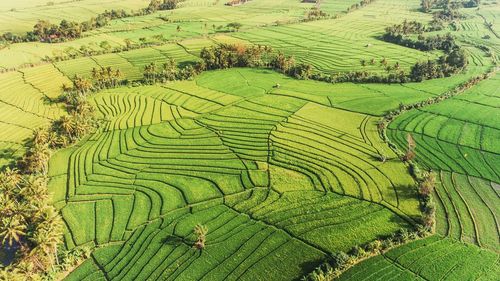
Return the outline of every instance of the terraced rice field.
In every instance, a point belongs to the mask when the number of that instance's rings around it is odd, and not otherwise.
[[[227,79],[227,92],[221,92],[206,86],[205,74],[194,81],[177,82],[163,85],[109,90],[95,95],[93,99],[107,125],[73,149],[63,150],[54,156],[51,167],[51,190],[55,192],[53,201],[61,210],[67,227],[66,244],[68,248],[89,243],[100,247],[87,262],[70,276],[68,280],[82,280],[87,276],[99,276],[117,280],[162,276],[176,278],[254,280],[257,272],[268,280],[292,279],[298,277],[316,261],[335,251],[347,250],[354,245],[370,241],[380,235],[388,235],[402,227],[408,227],[419,214],[413,180],[406,174],[404,166],[396,161],[383,164],[374,157],[382,150],[391,153],[379,139],[376,129],[376,119],[360,113],[354,113],[291,97],[269,95],[259,90],[241,89],[231,94],[231,79]],[[210,229],[205,250],[199,253],[191,249],[192,230],[195,223],[202,223]],[[206,74],[238,78],[244,73],[250,76],[246,81],[248,85],[259,85],[269,74],[237,69]],[[277,266],[279,256],[287,256],[287,262]],[[83,220],[78,214],[88,214]]]
[[[71,82],[66,78],[55,71],[51,66],[39,68],[36,72],[31,71],[21,72],[12,72],[0,74],[0,109],[0,167],[9,164],[24,153],[24,145],[26,140],[31,137],[33,129],[43,126],[48,126],[49,122],[65,112],[59,105],[50,103],[50,98],[55,96],[55,91],[54,86],[58,83]],[[42,78],[45,73],[53,77],[53,81],[48,81]]]
[[[440,182],[436,191],[436,200],[438,207],[438,233],[466,242],[478,245],[482,247],[496,251],[500,250],[498,218],[500,214],[498,195],[499,192],[498,187],[495,183],[477,178],[455,173],[441,172],[439,180]]]
[[[384,1],[376,1],[371,4],[338,19],[272,27],[250,30],[246,32],[237,33],[232,36],[243,39],[255,44],[264,44],[269,45],[287,54],[295,56],[299,61],[313,65],[316,70],[325,73],[366,70],[370,71],[383,72],[383,68],[378,64],[363,67],[360,62],[361,58],[369,62],[373,58],[378,62],[384,57],[392,64],[398,62],[403,69],[407,69],[417,61],[433,55],[387,43],[376,38],[382,35],[386,26],[400,22],[406,18],[417,18],[423,20],[427,20],[425,15],[414,11],[419,6],[414,6],[418,2]],[[397,9],[398,13],[388,13],[388,9]]]
[[[429,238],[410,243],[390,251],[384,254],[367,260],[349,270],[338,279],[341,280],[451,280],[495,280],[500,272],[499,259],[498,253],[491,252],[472,245],[459,242],[455,240],[436,235]]]
[[[217,0],[185,0],[174,10],[116,20],[103,27],[86,33],[83,38],[55,44],[32,42],[7,45],[0,54],[0,168],[13,163],[25,152],[25,143],[35,128],[46,126],[66,112],[56,101],[63,85],[71,85],[75,74],[90,78],[92,68],[110,67],[120,70],[130,86],[101,91],[88,96],[103,126],[73,146],[57,151],[49,161],[50,199],[64,219],[64,249],[86,246],[92,247],[92,256],[71,272],[64,280],[299,280],[337,252],[389,236],[401,229],[412,229],[422,216],[415,182],[407,167],[380,137],[377,125],[382,116],[404,105],[425,101],[453,90],[471,78],[497,69],[499,4],[484,0],[479,9],[460,9],[467,17],[434,34],[453,33],[469,58],[467,69],[453,76],[416,83],[393,84],[331,83],[294,79],[266,69],[244,68],[205,72],[192,80],[138,86],[146,65],[154,62],[160,66],[172,58],[181,66],[198,61],[201,48],[221,43],[268,45],[313,66],[314,71],[323,74],[357,71],[387,74],[380,62],[384,57],[391,66],[397,62],[406,72],[418,61],[437,58],[442,52],[423,52],[379,40],[385,28],[409,19],[428,23],[433,16],[419,11],[420,1],[378,0],[348,14],[346,9],[360,0],[321,1],[320,8],[336,18],[306,22],[302,20],[314,4],[293,0],[254,0],[232,8]],[[452,98],[402,114],[388,125],[387,136],[402,150],[409,132],[415,140],[419,169],[436,171],[438,177],[433,196],[436,207],[436,234],[398,247],[363,261],[342,274],[339,280],[497,280],[500,273],[500,236],[499,217],[500,179],[499,74]],[[72,20],[83,21],[107,9],[137,9],[146,7],[149,1],[54,1],[52,6],[45,1],[0,2],[0,31],[27,32],[39,17],[56,22],[67,15],[77,15]],[[82,46],[103,53],[102,41],[113,47],[123,47],[128,39],[134,44],[148,42],[138,48],[48,63],[45,58],[72,52],[82,54]],[[193,229],[198,223],[207,227],[206,247],[202,251],[192,248],[197,238]],[[233,21],[243,24],[239,32],[229,32],[225,26]],[[361,60],[376,62],[362,67]]]
[[[56,23],[60,22],[62,19],[66,19],[66,15],[74,15],[72,20],[79,21],[87,20],[93,16],[106,10],[115,9],[123,9],[128,10],[133,9],[144,8],[146,2],[141,0],[128,0],[124,1],[108,0],[101,1],[93,0],[81,0],[76,3],[73,1],[57,0],[53,1],[37,0],[23,0],[19,1],[3,1],[0,5],[0,34],[7,32],[22,33],[31,30],[38,19],[46,19]]]
[[[498,140],[500,129],[498,122],[500,115],[498,98],[500,94],[498,86],[500,76],[498,75],[482,82],[477,86],[463,94],[435,105],[429,106],[419,110],[413,110],[403,115],[390,125],[388,133],[398,144],[404,147],[404,136],[408,133],[412,133],[417,143],[417,161],[426,167],[437,170],[452,171],[486,179],[500,183],[500,164],[498,156],[500,144]]]
[[[270,45],[289,54],[296,56],[298,60],[311,63],[319,71],[327,73],[363,70],[383,72],[383,68],[377,64],[361,67],[360,59],[370,60],[374,58],[378,61],[384,57],[392,64],[399,62],[404,70],[416,61],[427,58],[429,54],[383,42],[375,37],[383,33],[385,27],[400,22],[406,18],[417,18],[426,21],[431,17],[415,11],[418,6],[417,0],[406,3],[394,0],[377,1],[355,12],[344,14],[348,7],[359,2],[355,0],[325,1],[321,4],[323,10],[331,15],[342,15],[340,19],[288,25],[283,24],[300,20],[314,4],[291,0],[270,1],[264,0],[257,0],[235,7],[224,6],[225,1],[187,0],[174,11],[162,11],[151,15],[115,20],[111,24],[100,29],[89,32],[86,37],[77,40],[55,44],[25,43],[16,44],[0,50],[0,67],[15,67],[28,63],[37,63],[47,56],[51,57],[58,53],[62,53],[71,48],[76,52],[83,46],[96,50],[104,50],[99,46],[100,42],[107,41],[112,47],[125,46],[124,40],[128,39],[139,44],[142,37],[149,42],[176,41],[193,38],[200,38],[217,35],[230,36],[247,43]],[[243,24],[243,29],[239,32],[222,33],[216,28],[236,21]],[[387,9],[397,9],[401,12],[396,15],[387,15]],[[159,17],[166,17],[174,22],[166,22]],[[134,0],[124,2],[132,5]],[[181,26],[181,32],[177,31],[177,26]],[[211,9],[208,14],[205,9]],[[158,35],[164,39],[158,40]]]

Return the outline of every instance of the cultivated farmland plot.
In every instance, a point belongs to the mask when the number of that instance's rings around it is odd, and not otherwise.
[[[418,215],[418,203],[415,199],[412,178],[405,175],[405,167],[397,162],[382,164],[374,158],[380,150],[390,153],[377,137],[375,120],[367,115],[340,110],[295,98],[252,91],[268,74],[245,70],[232,70],[206,74],[237,78],[247,74],[248,90],[242,84],[238,93],[220,92],[206,87],[204,74],[194,82],[178,82],[161,86],[148,86],[142,88],[112,90],[95,95],[94,101],[101,114],[109,121],[102,130],[71,151],[60,152],[65,155],[55,157],[59,163],[64,156],[70,162],[69,174],[54,177],[55,205],[60,206],[68,228],[67,247],[91,243],[101,247],[96,264],[83,266],[81,270],[99,271],[110,278],[160,276],[184,278],[253,279],[262,269],[270,279],[294,278],[300,274],[303,263],[324,257],[329,252],[348,249],[353,245],[369,241],[379,235],[387,235],[401,227],[407,227]],[[200,256],[190,250],[192,222],[205,223],[211,230],[207,247]],[[288,257],[282,268],[270,267],[281,254]],[[57,188],[56,183],[68,182],[67,190]],[[83,221],[77,216],[80,212],[92,214]],[[69,277],[78,280],[81,274],[79,270]],[[140,245],[141,251],[129,250]],[[227,249],[221,253],[219,245]]]
[[[217,0],[188,0],[178,2],[176,8],[111,20],[103,26],[83,33],[81,37],[56,43],[0,41],[0,170],[23,166],[22,157],[34,147],[33,133],[39,128],[55,128],[72,114],[62,89],[77,88],[80,81],[93,81],[99,69],[119,70],[122,84],[82,94],[94,111],[97,129],[61,150],[52,149],[47,171],[39,172],[48,179],[49,203],[59,212],[63,227],[58,259],[50,262],[57,280],[409,280],[498,280],[500,275],[500,77],[498,71],[500,5],[493,0],[481,1],[479,7],[458,9],[463,16],[445,24],[441,30],[427,30],[422,36],[441,36],[451,33],[468,59],[467,67],[450,76],[402,83],[330,82],[294,78],[264,65],[204,71],[188,79],[148,83],[145,69],[152,64],[164,73],[163,65],[173,59],[179,68],[198,65],[202,49],[228,43],[237,46],[265,45],[311,67],[310,78],[360,74],[384,76],[400,71],[410,73],[416,62],[435,60],[447,53],[438,48],[428,52],[381,40],[386,28],[404,21],[418,21],[430,26],[434,13],[442,9],[438,0],[430,13],[421,12],[421,0],[332,1],[254,0],[232,6]],[[26,34],[40,18],[58,24],[62,19],[85,21],[111,9],[137,10],[147,8],[150,1],[140,0],[22,1],[0,3],[0,33]],[[14,217],[4,215],[10,208],[9,192],[0,184],[0,241],[0,281],[4,276],[5,225]],[[433,171],[437,177],[429,199],[421,194],[422,171]],[[424,223],[430,208],[436,219],[429,236],[417,238],[414,230]],[[385,247],[353,260],[351,252],[379,243]],[[344,252],[350,255],[340,273],[331,269]],[[68,252],[89,249],[67,267]],[[400,233],[408,234],[399,245],[390,244]],[[325,13],[321,19],[309,18],[316,8]],[[416,154],[413,160],[403,161],[407,149]],[[480,81],[460,90],[477,77]],[[242,24],[234,30],[227,24]],[[208,231],[200,236],[199,227]],[[202,235],[203,247],[197,247]]]

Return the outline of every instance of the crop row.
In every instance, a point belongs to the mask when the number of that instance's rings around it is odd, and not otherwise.
[[[441,172],[440,177],[440,182],[437,186],[436,191],[436,198],[438,207],[437,214],[437,229],[439,233],[456,239],[471,243],[497,251],[500,249],[500,229],[498,223],[498,217],[500,213],[498,196],[496,195],[490,182],[481,179],[454,173]]]
[[[355,266],[342,275],[340,280],[386,280],[390,277],[398,280],[495,280],[499,273],[498,254],[472,245],[462,243],[455,240],[436,235],[429,238],[417,241],[401,246],[375,258],[371,258]]]

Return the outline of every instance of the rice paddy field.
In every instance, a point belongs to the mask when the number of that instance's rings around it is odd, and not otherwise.
[[[412,180],[401,163],[393,162],[382,165],[373,157],[381,150],[391,153],[378,138],[375,120],[368,115],[346,111],[288,96],[273,96],[257,90],[265,80],[270,82],[276,76],[245,69],[204,74],[192,82],[178,82],[166,85],[112,90],[100,93],[94,99],[99,111],[108,122],[101,131],[93,135],[80,146],[55,156],[53,183],[68,182],[68,189],[60,189],[54,196],[54,202],[61,210],[68,228],[66,241],[69,247],[90,243],[100,248],[96,264],[87,265],[70,276],[70,281],[92,273],[119,280],[125,276],[140,279],[161,276],[191,279],[254,279],[258,272],[265,271],[266,278],[293,279],[299,275],[305,263],[311,263],[334,251],[348,250],[351,246],[369,241],[380,235],[387,235],[412,223],[419,213]],[[196,220],[211,228],[206,249],[199,255],[192,252],[189,243],[192,224]],[[227,77],[223,92],[210,88],[214,75]],[[273,265],[281,255],[287,255],[287,263],[280,269]],[[243,77],[249,86],[234,84]],[[91,214],[82,221],[79,212]],[[69,167],[62,166],[60,171],[57,163],[70,163]],[[129,250],[140,245],[141,251]],[[147,261],[151,266],[145,267],[141,261]]]
[[[63,85],[72,86],[75,75],[91,78],[92,68],[118,68],[130,85],[95,92],[87,96],[101,124],[98,129],[71,146],[52,152],[48,170],[50,201],[60,213],[64,223],[63,251],[83,246],[91,248],[90,257],[67,273],[65,280],[299,280],[336,253],[350,251],[353,247],[388,237],[402,229],[412,230],[423,218],[416,181],[408,166],[380,135],[378,122],[389,112],[450,93],[471,78],[489,73],[489,77],[463,92],[433,104],[402,112],[386,127],[387,138],[401,150],[406,149],[408,133],[416,142],[416,163],[420,170],[433,170],[438,176],[432,199],[436,209],[436,226],[432,235],[399,246],[360,261],[335,279],[345,280],[497,280],[500,275],[500,101],[500,79],[495,52],[500,52],[498,33],[499,3],[484,0],[478,9],[461,9],[466,18],[434,35],[452,31],[470,61],[466,69],[449,77],[409,83],[329,83],[310,80],[299,80],[265,68],[237,68],[207,71],[191,79],[150,85],[140,84],[145,66],[154,61],[158,66],[173,58],[180,66],[197,62],[202,48],[224,43],[269,46],[312,66],[313,72],[326,75],[363,70],[376,75],[387,73],[379,61],[385,58],[391,65],[398,63],[406,72],[417,62],[440,57],[441,51],[424,52],[380,40],[385,28],[408,19],[428,23],[433,15],[420,12],[420,0],[377,0],[347,13],[347,9],[360,1],[318,1],[320,9],[330,15],[322,20],[302,21],[314,4],[295,0],[254,0],[232,7],[219,0],[185,0],[172,10],[114,20],[106,26],[85,33],[82,38],[60,43],[25,42],[6,45],[0,51],[0,167],[12,166],[26,152],[26,143],[36,128],[45,127],[68,112],[59,99]],[[110,9],[136,10],[147,7],[149,0],[107,1],[37,1],[0,2],[0,31],[21,34],[30,30],[39,18],[57,22],[74,14],[72,20],[82,21]],[[204,250],[193,248],[197,238],[193,230],[198,223],[208,228]],[[239,32],[228,32],[224,26],[234,21],[243,24]],[[143,46],[125,51],[126,41]],[[117,50],[108,53],[102,45],[104,41]],[[76,54],[74,58],[48,59],[70,53]],[[82,55],[84,48],[95,50],[95,55]],[[361,60],[378,62],[362,66]]]

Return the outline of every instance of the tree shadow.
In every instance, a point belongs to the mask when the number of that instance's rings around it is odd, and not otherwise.
[[[6,160],[11,159],[13,155],[13,154],[17,151],[11,148],[5,148],[7,149],[0,150],[0,159],[4,159]]]
[[[165,244],[170,245],[177,246],[182,244],[187,245],[187,242],[182,238],[178,236],[172,235],[168,235],[168,236],[163,239],[162,238],[162,243]]]
[[[292,280],[294,281],[298,281],[302,280],[302,277],[310,273],[326,261],[327,261],[326,257],[322,259],[316,259],[304,262],[299,265],[301,269],[303,275],[294,279]]]
[[[177,66],[180,68],[184,68],[188,66],[190,66],[194,67],[197,63],[196,61],[185,61],[177,63]]]
[[[8,148],[0,150],[0,160],[4,160],[5,161],[3,165],[1,165],[1,167],[2,169],[8,167],[12,168],[15,166],[16,162],[19,159],[13,155],[18,151],[16,150],[11,148]]]
[[[370,160],[372,160],[380,163],[380,165],[383,165],[390,162],[392,163],[396,162],[401,163],[401,159],[397,157],[387,157],[384,162],[383,160],[382,162],[381,155],[377,154],[372,154],[374,155],[370,155]]]

